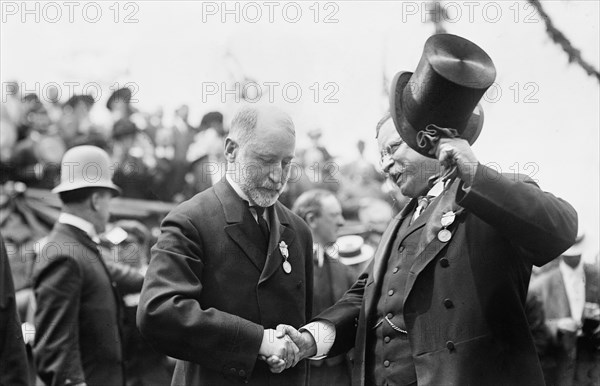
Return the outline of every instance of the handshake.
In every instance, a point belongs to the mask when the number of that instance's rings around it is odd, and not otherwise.
[[[265,329],[262,342],[259,351],[259,358],[268,364],[272,373],[280,373],[284,370],[294,366],[301,360],[315,355],[317,351],[316,343],[312,335],[307,331],[299,332],[292,326],[280,324],[275,330],[271,329]]]

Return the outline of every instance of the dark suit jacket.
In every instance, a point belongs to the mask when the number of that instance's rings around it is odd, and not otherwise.
[[[181,204],[168,214],[161,225],[162,232],[153,250],[138,308],[138,325],[142,334],[162,352],[178,359],[173,380],[176,385],[212,385],[235,384],[245,381],[252,385],[303,384],[307,367],[303,363],[280,374],[271,374],[264,362],[256,360],[265,328],[274,328],[282,322],[298,328],[310,317],[312,302],[312,241],[309,229],[303,221],[277,202],[271,214],[269,247],[264,270],[260,268],[264,256],[253,240],[260,237],[260,230],[247,207],[224,178],[216,185]],[[288,245],[292,273],[286,274],[282,268],[283,259],[279,246],[282,240]]]
[[[0,386],[19,386],[29,384],[28,373],[28,361],[26,353],[21,329],[21,325],[17,311],[15,297],[15,293],[12,276],[7,253],[2,237],[0,235]]]
[[[544,330],[541,325],[533,332],[544,338],[537,343],[541,361],[548,385],[571,385],[576,381],[582,381],[587,377],[595,377],[595,382],[599,381],[597,375],[580,374],[579,368],[576,373],[576,363],[580,368],[585,357],[593,357],[598,351],[595,345],[582,344],[588,339],[594,339],[592,331],[583,330],[583,336],[578,340],[575,335],[570,338],[560,338],[557,327],[558,319],[572,316],[570,306],[560,268],[557,266],[532,280],[530,287],[530,298],[533,304],[539,304],[543,310],[545,318]],[[590,265],[584,265],[585,281],[585,302],[600,304],[600,279],[597,267]],[[583,350],[592,351],[584,354]]]
[[[96,245],[84,232],[70,225],[57,223],[48,238],[42,249],[34,268],[34,288],[37,307],[35,315],[36,334],[33,351],[39,377],[48,385],[58,385],[85,382],[89,385],[124,385],[121,339],[121,300],[119,295]]]
[[[435,199],[427,209],[400,237],[404,238],[413,232],[421,232],[419,246],[415,252],[417,256],[409,273],[403,312],[419,385],[530,385],[543,384],[543,378],[524,312],[524,307],[532,264],[542,265],[558,255],[574,242],[577,230],[577,214],[569,204],[541,190],[531,181],[512,180],[512,175],[504,176],[480,164],[469,192],[464,191],[458,181],[444,194]],[[392,242],[402,222],[409,219],[416,202],[412,201],[388,226],[370,266],[340,302],[317,317],[335,323],[337,334],[330,356],[355,346],[353,384],[363,384],[365,373],[365,352],[367,332],[375,323],[373,314]],[[452,233],[452,239],[445,244],[435,237],[441,228],[441,215],[451,209],[458,215],[449,229]],[[447,307],[446,299],[452,300],[452,306]]]

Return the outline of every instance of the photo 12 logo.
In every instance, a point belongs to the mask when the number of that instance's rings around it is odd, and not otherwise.
[[[276,1],[256,2],[225,1],[219,2],[214,2],[206,1],[202,3],[202,22],[204,23],[217,21],[223,23],[250,23],[252,24],[262,22],[273,23],[278,22],[297,23],[303,20],[309,20],[314,23],[339,23],[338,15],[340,7],[338,2],[280,2]]]
[[[537,23],[541,21],[535,7],[528,2],[522,1],[515,1],[511,2],[505,1],[500,2],[494,1],[422,1],[418,2],[412,1],[402,1],[401,21],[404,23],[417,20],[423,23],[430,21],[437,23],[442,22],[452,23],[465,22],[472,23],[477,22],[496,23],[505,18],[509,18],[515,23]]]
[[[107,18],[115,23],[139,23],[138,17],[140,8],[138,2],[90,2],[70,1],[58,2],[23,1],[19,2],[9,1],[1,1],[2,19],[2,23],[12,22],[31,23],[55,23],[64,22],[73,23],[77,22],[96,23]]]
[[[128,103],[137,103],[138,101],[135,96],[139,90],[139,85],[134,82],[127,82],[123,84],[115,83],[109,86],[102,86],[100,83],[92,81],[88,82],[70,81],[58,82],[18,82],[10,81],[1,83],[1,99],[2,103],[6,103],[9,98],[18,98],[24,103],[27,95],[36,94],[41,101],[49,103],[68,100],[76,95],[88,95],[92,97],[95,103],[101,100],[104,95],[108,95],[122,88],[127,88],[131,90],[131,98]]]
[[[248,80],[249,81],[231,83],[221,82],[202,82],[202,103],[215,102],[223,103],[232,102],[238,103],[243,101],[251,103],[263,102],[274,103],[286,102],[287,103],[299,103],[304,97],[314,103],[339,103],[338,94],[340,88],[338,84],[334,82],[315,82],[308,84],[302,84],[293,81],[287,82],[277,82],[271,81],[259,82]]]

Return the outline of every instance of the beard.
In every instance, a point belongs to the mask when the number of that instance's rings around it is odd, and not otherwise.
[[[248,197],[252,203],[262,207],[268,207],[274,205],[276,201],[277,201],[285,186],[285,181],[280,185],[282,186],[278,188],[268,181],[262,182],[257,181],[256,178],[248,178],[242,180],[240,184],[241,189]]]

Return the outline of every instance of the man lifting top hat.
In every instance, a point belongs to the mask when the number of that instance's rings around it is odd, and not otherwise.
[[[288,334],[300,348],[300,358],[338,355],[354,347],[353,384],[358,385],[490,385],[543,385],[543,377],[525,316],[524,305],[532,265],[543,265],[557,256],[574,242],[577,231],[577,213],[568,203],[540,189],[535,182],[523,175],[502,174],[479,163],[471,146],[481,132],[484,116],[478,102],[495,78],[495,68],[489,56],[474,43],[454,35],[440,34],[429,38],[416,71],[398,73],[392,83],[390,113],[379,122],[377,136],[383,169],[411,201],[390,223],[368,268],[341,300],[298,331],[288,326],[278,326],[279,330]]]

